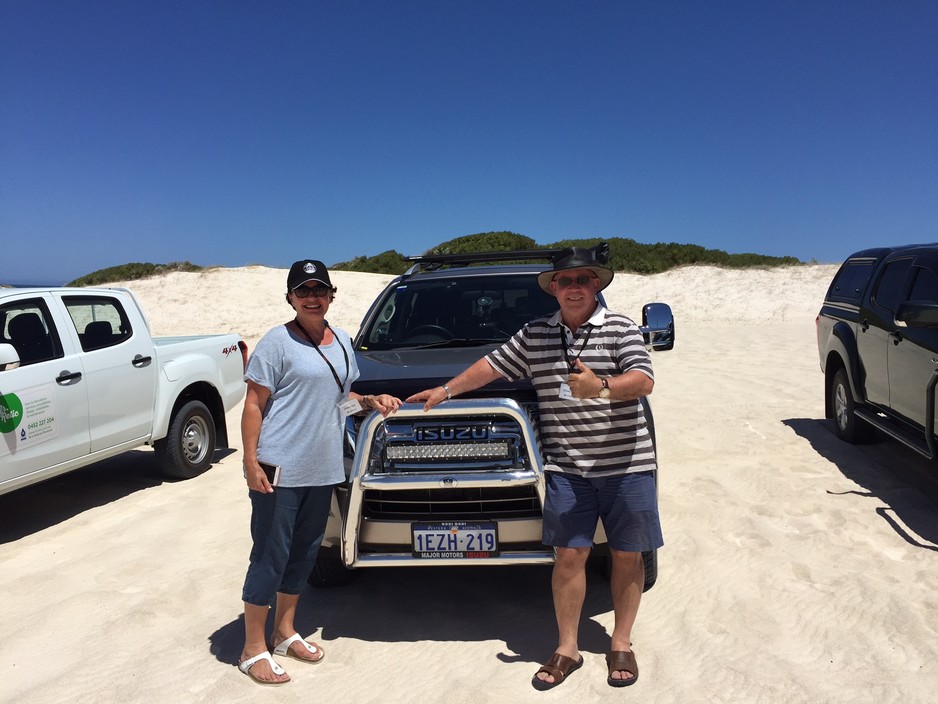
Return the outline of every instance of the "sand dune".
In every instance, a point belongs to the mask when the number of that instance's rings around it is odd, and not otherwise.
[[[529,678],[555,645],[548,568],[364,569],[351,587],[306,592],[298,621],[325,646],[328,660],[317,668],[286,662],[294,682],[268,690],[254,685],[234,667],[243,637],[240,592],[249,546],[248,506],[237,447],[205,474],[188,482],[163,483],[147,451],[139,451],[1,498],[0,587],[5,607],[0,614],[0,702],[81,702],[499,702],[640,700],[644,702],[932,702],[938,679],[938,507],[896,476],[896,471],[935,471],[911,452],[886,441],[856,448],[837,441],[822,417],[822,381],[817,359],[814,318],[835,266],[815,265],[781,269],[737,271],[694,266],[650,277],[618,275],[607,292],[612,307],[637,317],[644,301],[670,302],[677,320],[677,348],[654,356],[657,381],[653,399],[660,455],[660,500],[666,544],[659,554],[659,582],[645,597],[634,634],[642,679],[624,692],[606,686],[603,658],[613,620],[606,582],[591,574],[580,645],[587,664],[551,694],[533,691]],[[269,328],[291,317],[283,298],[285,270],[246,266],[132,282],[157,335],[237,331],[252,344]],[[335,272],[339,293],[329,320],[353,332],[388,276]],[[238,447],[238,410],[227,419]]]

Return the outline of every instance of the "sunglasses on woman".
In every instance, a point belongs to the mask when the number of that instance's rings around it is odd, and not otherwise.
[[[328,286],[320,284],[312,287],[301,285],[297,287],[293,290],[296,296],[300,298],[305,298],[311,295],[315,297],[324,297],[331,293],[331,290]]]

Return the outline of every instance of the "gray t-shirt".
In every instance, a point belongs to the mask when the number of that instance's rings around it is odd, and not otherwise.
[[[304,337],[296,336],[282,324],[264,335],[250,357],[244,378],[271,390],[271,395],[264,411],[257,453],[258,459],[282,466],[280,485],[286,487],[321,486],[339,483],[345,479],[342,454],[344,421],[337,405],[347,396],[352,383],[360,376],[349,335],[341,329],[332,328],[335,338],[333,342],[318,347],[331,364],[343,386],[341,392],[328,364]]]

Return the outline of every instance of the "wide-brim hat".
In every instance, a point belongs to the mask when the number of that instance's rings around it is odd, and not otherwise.
[[[554,295],[550,287],[550,282],[559,272],[578,269],[588,269],[600,280],[600,290],[606,288],[614,277],[614,272],[604,265],[606,260],[604,256],[600,262],[595,250],[591,249],[575,247],[570,247],[559,251],[552,259],[553,268],[538,275],[537,279],[540,287],[548,294]]]
[[[327,267],[320,260],[311,260],[307,259],[295,262],[291,267],[287,279],[287,286],[288,292],[309,281],[317,281],[333,289]]]

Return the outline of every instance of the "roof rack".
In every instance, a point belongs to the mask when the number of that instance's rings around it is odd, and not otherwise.
[[[569,248],[555,248],[551,249],[519,250],[453,254],[429,254],[410,256],[407,260],[415,263],[406,273],[411,274],[424,270],[436,270],[443,266],[467,266],[474,263],[521,261],[546,261],[553,262],[555,256]],[[608,261],[609,248],[607,242],[601,242],[590,249],[596,262],[604,264]]]

